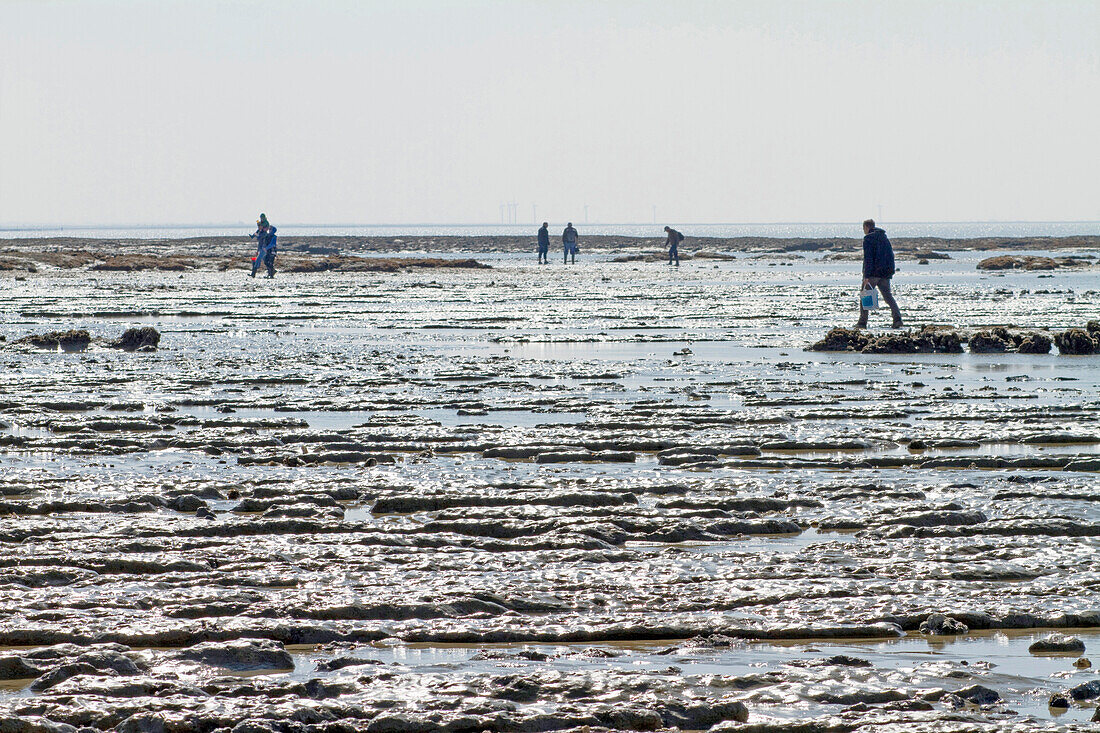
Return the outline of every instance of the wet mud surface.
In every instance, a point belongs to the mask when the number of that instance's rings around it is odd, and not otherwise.
[[[817,252],[696,258],[677,269],[582,252],[583,265],[537,267],[533,253],[477,255],[492,268],[286,273],[271,282],[250,280],[242,270],[116,271],[52,268],[0,274],[0,730],[319,731],[775,730],[780,731],[1089,729],[1100,694],[1100,673],[1078,660],[1100,657],[1100,356],[1013,352],[889,354],[805,351],[832,327],[852,325],[858,272],[850,262]],[[910,324],[1054,333],[1098,319],[1100,272],[977,271],[987,252],[955,252],[926,266],[904,261],[894,287]],[[90,334],[85,351],[29,348],[20,338],[76,330]],[[129,328],[155,327],[157,350],[122,351],[105,345]]]

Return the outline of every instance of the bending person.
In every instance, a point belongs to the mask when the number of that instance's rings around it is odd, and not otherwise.
[[[680,264],[678,254],[678,245],[684,240],[684,236],[676,230],[666,225],[663,230],[667,233],[666,244],[668,246],[669,262],[670,266],[675,260],[675,264],[678,268]]]

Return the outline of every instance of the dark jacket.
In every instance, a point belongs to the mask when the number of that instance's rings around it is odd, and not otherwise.
[[[572,227],[567,227],[563,232],[562,239],[563,243],[571,245],[577,243],[578,234],[576,229]]]
[[[891,278],[895,273],[895,260],[891,244],[884,230],[876,227],[871,230],[863,239],[863,278]]]
[[[541,248],[548,248],[550,244],[550,240],[547,227],[543,227],[538,230],[538,246]]]

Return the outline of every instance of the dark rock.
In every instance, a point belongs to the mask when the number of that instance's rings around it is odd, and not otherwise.
[[[1052,634],[1048,636],[1036,641],[1029,646],[1029,652],[1038,654],[1047,653],[1081,653],[1085,651],[1085,644],[1080,638],[1058,634]]]
[[[972,353],[1004,353],[1012,349],[1014,344],[1007,330],[1002,327],[975,332],[970,338],[969,347]]]
[[[140,713],[131,716],[120,722],[114,729],[115,733],[166,733],[166,727],[164,719],[152,713]]]
[[[160,340],[160,333],[154,327],[128,328],[119,339],[109,342],[109,347],[128,351],[149,351],[156,350]]]
[[[1022,337],[1017,347],[1018,352],[1024,354],[1047,354],[1051,351],[1052,345],[1052,339],[1047,335],[1037,332],[1030,332]]]
[[[1091,355],[1100,351],[1100,338],[1094,338],[1093,332],[1078,328],[1072,328],[1055,335],[1054,342],[1061,354],[1068,355]],[[1099,337],[1100,332],[1096,332]]]
[[[535,702],[543,686],[535,680],[515,675],[510,675],[492,680],[495,690],[491,693],[493,697],[520,703],[526,703]]]
[[[1080,669],[1088,669],[1092,667],[1092,663],[1087,657],[1082,657],[1074,661],[1074,667]]]
[[[989,688],[977,684],[962,689],[955,692],[954,695],[970,703],[981,706],[990,705],[998,702],[1001,698],[998,692]]]
[[[32,679],[40,676],[43,670],[27,664],[24,660],[16,656],[4,656],[0,658],[0,680],[25,679]]]
[[[1066,695],[1062,693],[1055,693],[1050,696],[1048,703],[1048,707],[1056,709],[1068,709],[1070,706],[1070,702]]]
[[[870,342],[870,337],[863,331],[856,329],[849,329],[837,327],[830,330],[824,339],[813,344],[808,349],[814,351],[860,351]]]
[[[920,626],[920,633],[934,635],[959,635],[968,633],[969,629],[967,625],[954,618],[937,613],[929,616]]]
[[[353,666],[380,665],[384,663],[378,660],[367,659],[352,657],[339,657],[333,659],[320,662],[317,665],[317,671],[322,672],[330,672]]]
[[[987,521],[986,515],[980,511],[931,511],[920,513],[888,518],[884,520],[884,524],[893,524],[917,527],[952,526],[964,526],[983,523]]]
[[[1069,694],[1075,700],[1086,700],[1100,697],[1100,680],[1091,680],[1091,681],[1079,684],[1069,689]]]
[[[438,729],[438,725],[419,716],[393,715],[383,715],[373,719],[366,728],[367,733],[426,733]]]
[[[541,453],[535,456],[535,462],[540,464],[547,463],[583,462],[592,460],[596,454],[588,451],[561,451],[559,452],[551,452]]]
[[[98,670],[115,672],[120,675],[127,676],[140,674],[141,670],[134,661],[117,651],[105,649],[98,649],[81,654],[75,662],[88,664]]]
[[[1049,257],[1033,256],[1012,256],[1004,255],[984,259],[978,263],[977,269],[984,270],[996,270],[1019,269],[1032,271],[1041,270],[1053,270],[1065,266],[1071,266],[1069,262],[1076,262],[1070,258],[1061,258],[1057,260]]]
[[[896,354],[933,353],[933,345],[931,339],[909,332],[889,333],[874,338],[862,349],[862,353],[877,354]]]
[[[37,678],[30,686],[31,691],[39,692],[50,688],[74,676],[85,674],[90,675],[100,673],[97,668],[87,663],[67,663],[59,666]]]
[[[43,717],[21,716],[15,717],[4,716],[0,718],[0,733],[84,733],[73,726],[68,724],[56,722]]]
[[[183,494],[167,501],[168,508],[181,513],[192,513],[207,506],[206,502],[199,497],[193,494]]]
[[[829,331],[825,338],[809,347],[813,351],[854,351],[871,354],[951,353],[958,353],[962,352],[961,339],[957,332],[949,328],[927,326],[918,331],[895,332],[874,336],[857,329],[835,328]]]
[[[1010,256],[998,256],[994,257],[986,258],[978,262],[977,269],[984,270],[997,270],[1014,269],[1019,266],[1018,258]]]
[[[86,329],[62,331],[32,335],[19,339],[14,343],[21,344],[26,344],[39,349],[55,350],[60,349],[67,352],[85,351],[92,340],[90,334]]]
[[[712,704],[701,703],[692,705],[670,702],[659,705],[658,710],[666,727],[677,726],[682,729],[689,730],[705,730],[719,723],[729,721],[746,722],[748,718],[748,708],[741,702],[719,702]]]
[[[513,654],[503,650],[491,649],[483,649],[474,654],[470,659],[474,661],[503,660],[515,660],[536,661],[540,662],[549,660],[551,656],[545,653],[532,650],[522,650]]]
[[[274,670],[293,669],[294,665],[292,657],[284,648],[282,643],[263,639],[243,639],[227,642],[211,642],[199,644],[177,654],[179,658],[212,666],[241,671],[269,669]]]
[[[960,353],[963,351],[961,337],[955,330],[942,330],[929,327],[925,327],[921,332],[923,336],[931,340],[934,353]]]
[[[597,714],[600,724],[613,730],[632,731],[655,731],[665,727],[662,716],[654,710],[637,707],[615,707],[608,711]]]
[[[873,666],[871,662],[864,659],[841,654],[828,657],[824,660],[826,664],[839,666],[858,667],[869,667]]]

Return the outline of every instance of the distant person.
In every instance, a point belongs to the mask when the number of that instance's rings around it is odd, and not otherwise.
[[[578,233],[570,221],[563,232],[562,238],[564,249],[564,254],[563,263],[570,263],[575,264],[575,257],[578,250]]]
[[[895,259],[891,244],[884,230],[877,227],[873,219],[867,219],[863,224],[864,237],[863,242],[863,275],[862,290],[878,288],[883,299],[890,308],[893,316],[892,328],[902,328],[902,316],[891,291],[891,279],[895,273]],[[867,328],[869,311],[863,308],[861,303],[860,316],[855,328]]]
[[[680,263],[678,255],[678,245],[684,240],[684,236],[678,231],[665,225],[664,230],[667,234],[666,243],[669,249],[669,264],[671,265],[675,260],[675,266],[679,267]]]
[[[548,222],[543,222],[542,226],[538,231],[538,264],[548,264],[548,252],[550,244],[550,240],[548,230]]]
[[[275,262],[277,251],[277,244],[276,227],[270,224],[265,214],[261,213],[260,218],[257,222],[257,232],[249,236],[258,239],[257,251],[250,276],[254,278],[261,265],[266,266],[268,279],[275,277]]]

